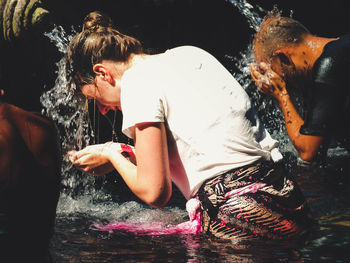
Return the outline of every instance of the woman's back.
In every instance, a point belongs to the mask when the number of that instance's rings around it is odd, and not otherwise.
[[[213,56],[201,49],[190,46],[185,46],[169,50],[160,55],[152,57],[136,65],[125,73],[122,80],[122,90],[123,130],[128,134],[130,128],[138,122],[165,121],[174,137],[184,166],[189,178],[190,187],[192,192],[206,179],[229,170],[252,163],[262,158],[270,159],[270,149],[276,147],[277,142],[271,139],[266,131],[261,125],[245,91],[229,72]],[[267,149],[262,149],[260,142],[266,138]]]

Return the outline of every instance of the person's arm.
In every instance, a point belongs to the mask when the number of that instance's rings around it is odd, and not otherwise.
[[[300,133],[300,128],[304,123],[304,122],[295,108],[288,94],[283,95],[276,98],[282,111],[285,120],[287,133],[291,140],[299,155],[302,160],[310,162],[316,155],[323,141],[323,137],[320,136],[304,135]]]
[[[80,151],[70,153],[70,158],[73,164],[83,171],[91,173],[99,167],[105,165],[109,162],[117,170],[133,193],[146,203],[157,208],[162,208],[168,201],[171,195],[172,189],[169,165],[167,141],[164,123],[144,123],[135,125],[135,146],[137,166],[121,155],[122,150],[119,143],[110,143],[102,145],[96,145],[90,146]]]
[[[166,138],[166,133],[164,123],[144,123],[135,125],[135,146],[137,167],[120,155],[111,154],[109,158],[114,167],[116,168],[126,183],[133,192],[136,195],[145,202],[157,208],[161,208],[167,203],[170,198],[172,190],[168,156],[168,150]]]
[[[286,85],[282,78],[264,63],[258,66],[253,64],[251,66],[251,75],[258,88],[262,93],[273,96],[278,102],[279,106],[281,109],[285,120],[287,132],[301,159],[305,161],[311,161],[315,156],[319,148],[323,141],[323,136],[318,136],[304,135],[300,133],[300,127],[304,124],[304,120],[300,116],[292,102],[286,89]]]

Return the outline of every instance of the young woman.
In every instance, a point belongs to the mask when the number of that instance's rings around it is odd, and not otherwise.
[[[310,33],[301,23],[288,17],[283,17],[278,13],[272,13],[264,18],[254,39],[254,52],[257,64],[251,64],[251,74],[261,92],[270,95],[276,99],[284,115],[288,134],[301,159],[307,162],[312,161],[322,147],[326,145],[331,137],[335,138],[350,151],[350,132],[348,118],[350,111],[350,92],[347,75],[350,67],[350,35],[337,38],[320,37]],[[301,117],[293,105],[289,92],[292,88],[302,90],[307,107],[305,116]]]
[[[172,180],[187,199],[195,198],[200,200],[203,230],[219,237],[232,239],[292,237],[304,232],[307,221],[305,201],[296,184],[283,170],[282,157],[277,148],[278,142],[272,139],[260,122],[245,91],[227,70],[211,55],[199,48],[191,46],[176,47],[160,54],[150,55],[144,53],[140,42],[133,38],[122,34],[110,26],[110,19],[98,12],[93,12],[86,17],[83,31],[76,36],[70,44],[68,52],[72,67],[72,76],[80,92],[87,98],[96,100],[100,112],[104,114],[110,110],[121,110],[123,114],[122,131],[134,140],[136,161],[132,163],[121,154],[123,150],[119,143],[110,143],[89,146],[82,150],[70,152],[70,158],[77,167],[88,173],[99,174],[116,169],[129,187],[141,200],[154,207],[161,208],[166,204],[172,193]]]

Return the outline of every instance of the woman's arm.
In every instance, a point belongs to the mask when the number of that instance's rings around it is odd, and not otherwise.
[[[172,190],[166,134],[164,123],[142,123],[135,126],[135,146],[137,166],[124,157],[121,153],[122,152],[121,145],[117,143],[108,143],[100,145],[95,145],[89,146],[82,150],[77,152],[73,152],[69,153],[72,163],[85,172],[93,174],[101,168],[110,164],[117,170],[133,193],[145,202],[154,207],[161,208],[165,205],[170,198]]]
[[[166,138],[166,133],[164,123],[144,123],[135,125],[135,146],[137,167],[119,154],[113,154],[114,151],[110,151],[109,160],[118,171],[130,189],[142,200],[150,205],[158,208],[162,208],[167,203],[170,198],[172,190],[168,154],[168,148]]]
[[[258,88],[262,93],[273,96],[278,102],[283,114],[285,121],[287,132],[289,137],[297,151],[301,159],[305,161],[311,161],[315,156],[323,140],[323,137],[300,134],[300,128],[304,123],[304,122],[295,108],[286,89],[286,85],[283,79],[276,73],[272,70],[264,63],[258,66],[253,64],[251,66],[251,75]]]

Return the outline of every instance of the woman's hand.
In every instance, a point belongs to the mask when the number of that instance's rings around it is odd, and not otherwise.
[[[264,64],[263,62],[258,65],[254,63],[250,64],[251,75],[257,86],[259,91],[265,94],[270,95],[277,99],[278,100],[282,97],[289,94],[287,93],[285,81],[265,63]]]
[[[87,173],[98,176],[103,175],[110,172],[114,170],[113,166],[110,162],[110,157],[114,154],[122,154],[125,150],[125,145],[119,143],[107,142],[109,143],[93,145],[88,146],[82,150],[78,151],[72,151],[68,152],[68,156],[70,161],[79,169]],[[133,149],[129,146],[128,147],[129,149]]]

